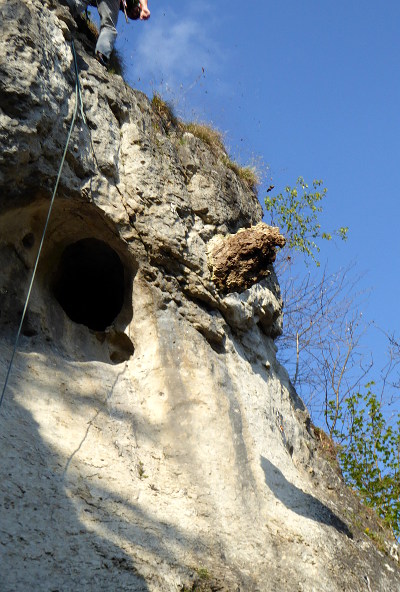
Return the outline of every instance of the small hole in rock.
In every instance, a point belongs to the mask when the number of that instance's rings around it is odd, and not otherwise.
[[[68,246],[62,254],[53,283],[53,291],[56,298],[70,319],[77,323],[83,324],[95,331],[103,331],[111,325],[122,309],[124,297],[124,268],[118,254],[104,242],[97,239],[90,238],[81,240]]]
[[[113,363],[118,364],[129,360],[133,356],[134,352],[134,346],[130,338],[125,334],[121,332],[112,332],[107,335],[107,339],[110,353],[110,358]]]
[[[27,249],[31,249],[33,246],[35,242],[35,238],[33,233],[28,233],[23,237],[22,242],[23,246]]]
[[[22,330],[22,334],[27,337],[33,337],[37,335],[38,335],[38,333],[35,329],[31,328],[28,327],[28,328]]]
[[[23,335],[30,338],[35,336],[38,335],[38,331],[36,327],[35,326],[35,321],[34,317],[32,317],[29,311],[28,311],[24,319],[21,330],[22,335]],[[21,311],[21,315],[22,317],[22,313]]]

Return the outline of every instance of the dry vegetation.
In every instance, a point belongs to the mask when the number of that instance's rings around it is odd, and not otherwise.
[[[125,66],[123,58],[120,52],[114,48],[112,52],[108,63],[107,70],[112,74],[117,74],[124,78]]]
[[[176,128],[180,126],[178,119],[175,114],[173,108],[171,104],[163,100],[159,94],[155,93],[153,96],[151,103],[153,111],[160,119],[163,127],[167,133],[170,131],[171,127]]]
[[[95,23],[88,18],[89,19],[85,19],[86,24],[88,31],[88,36],[93,42],[97,42],[97,40],[99,36],[99,31]]]
[[[209,147],[215,155],[219,155],[221,152],[226,153],[226,150],[224,145],[222,133],[208,125],[200,123],[191,122],[191,123],[182,124],[184,131],[191,133],[198,138],[208,145]]]
[[[244,167],[233,161],[229,157],[226,150],[223,139],[223,134],[218,130],[207,124],[195,122],[190,122],[186,123],[179,121],[171,104],[163,100],[159,94],[154,93],[151,103],[153,110],[159,118],[166,133],[169,133],[173,129],[178,130],[182,133],[187,132],[192,134],[206,144],[217,158],[228,168],[233,171],[246,186],[255,193],[260,182],[259,175],[255,167],[248,166]]]
[[[330,436],[322,429],[312,424],[312,426],[315,436],[319,442],[322,451],[324,456],[328,461],[338,475],[342,476],[342,474],[339,463],[338,458],[338,447]]]
[[[244,167],[233,161],[227,157],[223,159],[224,164],[233,171],[253,192],[257,192],[257,187],[259,184],[259,175],[254,167],[249,167],[251,166]]]

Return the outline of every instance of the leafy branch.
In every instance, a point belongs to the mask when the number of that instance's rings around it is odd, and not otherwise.
[[[289,250],[293,249],[309,257],[319,266],[317,255],[320,251],[319,240],[332,240],[334,234],[343,240],[347,240],[348,227],[342,227],[332,232],[322,230],[319,218],[323,211],[322,203],[326,196],[327,192],[322,180],[314,180],[311,189],[302,177],[298,177],[295,187],[286,186],[285,191],[274,197],[266,196],[265,201],[266,210],[270,213],[272,224],[278,226],[287,239],[287,246]]]

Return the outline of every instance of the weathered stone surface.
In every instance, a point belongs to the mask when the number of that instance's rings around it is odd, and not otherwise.
[[[0,377],[4,378],[74,106],[74,81],[72,55],[68,39],[75,34],[85,108],[98,164],[92,154],[88,129],[80,122],[73,133],[30,304],[0,418],[0,589],[5,592],[77,590],[172,592],[185,590],[343,592],[391,592],[400,589],[400,576],[395,549],[372,515],[363,509],[320,453],[307,413],[278,362],[273,337],[280,331],[280,295],[274,273],[238,294],[219,295],[208,267],[207,250],[212,238],[260,223],[262,211],[254,195],[191,133],[182,137],[160,126],[147,98],[101,68],[91,55],[88,41],[77,31],[67,9],[55,2],[34,0],[8,0],[0,5],[1,34],[0,275]],[[118,315],[103,331],[116,302],[114,291],[123,296]],[[363,531],[367,526],[381,537],[380,549]],[[115,253],[123,267],[123,277],[114,272]],[[59,302],[68,301],[69,318]]]
[[[235,292],[241,292],[259,281],[270,273],[269,266],[276,260],[276,246],[283,247],[286,239],[280,234],[279,229],[261,222],[254,227],[239,230],[236,234],[224,238],[216,237],[212,242],[210,257],[210,262],[213,272],[212,278],[220,292],[224,293]]]
[[[274,337],[281,335],[282,331],[282,302],[279,296],[279,289],[273,269],[270,267],[270,277],[259,282],[239,294],[235,292],[228,295],[221,299],[220,308],[225,316],[230,326],[235,330],[241,332],[246,332],[259,325],[265,334]]]

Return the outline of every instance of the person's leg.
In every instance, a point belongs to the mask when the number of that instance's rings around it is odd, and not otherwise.
[[[96,46],[96,54],[100,53],[108,60],[114,46],[117,35],[116,27],[119,13],[120,0],[98,0],[98,9],[101,21],[100,26],[100,34]]]

